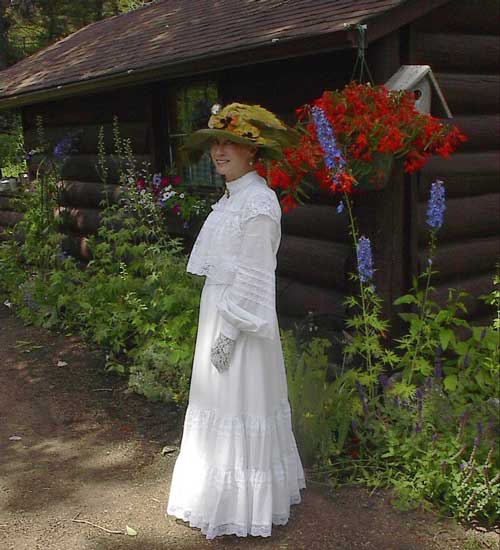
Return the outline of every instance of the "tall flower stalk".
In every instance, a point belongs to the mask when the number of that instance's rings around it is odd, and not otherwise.
[[[410,383],[412,378],[416,362],[419,356],[420,349],[421,345],[422,329],[427,313],[427,305],[431,276],[433,272],[432,268],[437,242],[436,233],[442,226],[444,220],[445,202],[445,189],[442,180],[436,180],[431,185],[430,197],[428,202],[426,223],[430,229],[429,248],[429,256],[426,269],[422,275],[426,278],[422,301],[420,308],[420,313],[415,345],[414,345],[409,367],[406,374],[407,381]]]
[[[367,376],[365,380],[372,398],[377,380],[374,364],[374,354],[379,350],[378,337],[385,329],[387,323],[378,319],[377,315],[380,308],[380,301],[373,292],[374,287],[372,281],[374,272],[370,238],[358,234],[357,225],[353,213],[352,203],[348,188],[344,188],[344,201],[336,208],[339,215],[346,207],[349,218],[349,227],[357,260],[357,274],[352,275],[359,281],[360,302],[353,297],[347,299],[347,304],[353,307],[361,307],[361,315],[347,321],[348,326],[354,327],[363,336],[355,338],[352,343],[347,346],[346,350],[359,353],[366,363],[367,371]],[[317,137],[330,178],[330,186],[335,187],[342,184],[339,180],[339,175],[345,166],[345,157],[337,145],[334,131],[323,110],[315,105],[311,110]],[[376,343],[372,340],[377,339]]]

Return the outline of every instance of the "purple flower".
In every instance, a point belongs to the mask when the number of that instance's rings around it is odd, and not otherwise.
[[[399,400],[398,396],[394,396],[393,401],[393,405],[396,407],[400,406],[399,405]]]
[[[432,442],[435,442],[438,438],[438,433],[434,432],[432,435],[431,440],[432,438]]]
[[[421,426],[419,422],[418,421],[415,425],[415,431],[416,433],[420,433],[421,431]]]
[[[387,376],[383,373],[382,372],[379,377],[381,383],[384,388],[387,388],[389,384],[389,380]]]
[[[427,389],[431,389],[432,387],[432,377],[430,376],[426,378],[425,386]]]
[[[463,471],[464,471],[467,465],[465,462],[462,462],[459,466],[460,470]]]
[[[368,415],[368,405],[365,393],[361,384],[357,379],[355,383],[356,390],[357,390],[361,400],[363,406],[363,410],[365,415]]]
[[[374,273],[372,256],[371,245],[369,238],[362,236],[359,239],[357,246],[357,256],[358,270],[361,282],[366,282],[372,279]]]
[[[72,140],[71,136],[67,135],[57,143],[53,150],[53,155],[58,159],[62,159],[68,155],[71,149]]]
[[[333,130],[324,112],[320,107],[314,106],[311,111],[316,130],[319,143],[323,151],[325,163],[329,170],[333,171],[337,168],[343,168],[346,164],[341,151],[340,150],[337,145]]]
[[[423,407],[423,392],[422,388],[419,387],[416,391],[417,404],[417,408],[419,416],[421,416]]]
[[[154,184],[152,185],[156,187],[160,186],[161,182],[161,174],[157,173],[155,174],[154,174],[152,182]]]
[[[436,351],[436,354],[434,364],[434,376],[437,378],[442,378],[443,376],[442,366],[441,355],[441,349],[439,345]]]
[[[469,419],[470,413],[471,412],[470,409],[468,409],[464,411],[460,417],[460,424],[463,428],[464,427],[467,425]]]
[[[344,205],[343,201],[340,201],[336,209],[337,213],[340,214],[342,213],[344,209]]]
[[[446,207],[445,204],[445,189],[442,180],[437,180],[431,184],[431,190],[430,197],[427,208],[427,223],[430,228],[434,230],[439,229],[443,223],[444,211]]]

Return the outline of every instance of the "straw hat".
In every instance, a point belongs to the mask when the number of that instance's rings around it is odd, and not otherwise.
[[[283,158],[282,148],[292,145],[298,141],[298,133],[279,120],[273,113],[258,105],[250,105],[239,103],[232,103],[222,108],[217,104],[212,107],[212,114],[208,122],[208,128],[195,131],[187,137],[181,151],[191,162],[195,162],[199,159],[203,152],[209,149],[214,138],[227,139],[234,142],[257,147],[261,158],[273,159],[278,160]]]

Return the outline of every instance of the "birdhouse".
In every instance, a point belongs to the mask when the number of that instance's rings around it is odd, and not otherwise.
[[[422,113],[430,113],[436,116],[447,118],[452,118],[452,114],[436,79],[429,65],[402,65],[395,74],[390,77],[384,85],[391,90],[405,90],[412,91],[415,95],[415,106],[418,111]]]

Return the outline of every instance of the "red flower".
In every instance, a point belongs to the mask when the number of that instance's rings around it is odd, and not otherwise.
[[[173,176],[171,180],[172,185],[177,185],[181,184],[182,180],[183,179],[179,176]]]
[[[169,177],[164,176],[164,177],[161,178],[161,186],[163,187],[167,187],[169,184]]]
[[[293,196],[291,195],[287,195],[281,199],[281,203],[283,210],[284,213],[286,213],[292,209],[293,209],[298,206],[298,205]]]

